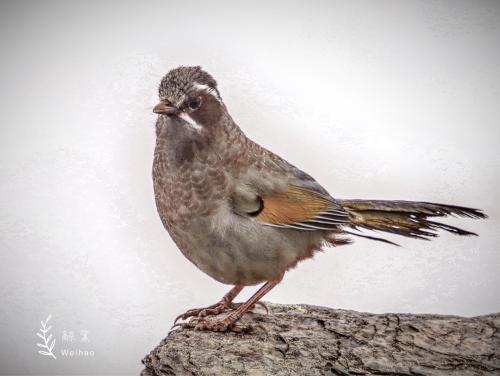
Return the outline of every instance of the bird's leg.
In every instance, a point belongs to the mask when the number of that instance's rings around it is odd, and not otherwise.
[[[236,285],[226,294],[224,296],[219,302],[209,306],[208,307],[191,309],[177,317],[174,322],[174,326],[179,319],[185,320],[191,317],[204,317],[210,315],[216,315],[223,312],[227,309],[235,309],[232,302],[235,298],[241,291],[245,287],[241,285]]]
[[[247,302],[240,304],[237,309],[233,311],[226,317],[220,320],[208,320],[201,318],[195,318],[189,322],[179,325],[183,328],[193,328],[196,330],[225,331],[229,329],[235,331],[248,331],[252,328],[248,325],[237,325],[236,322],[264,296],[268,292],[280,282],[283,276],[281,275],[279,279],[266,282]]]

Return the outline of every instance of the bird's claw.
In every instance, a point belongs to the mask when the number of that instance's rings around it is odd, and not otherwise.
[[[174,321],[174,323],[170,329],[170,332],[177,328],[177,327],[181,327],[183,323],[175,323]]]
[[[199,318],[222,313],[228,309],[232,309],[233,307],[224,302],[219,302],[219,303],[203,308],[199,308],[191,309],[180,315],[175,318],[174,322],[174,326],[179,319],[185,320],[191,317],[194,318]]]
[[[235,310],[244,303],[222,302],[203,308],[199,308],[191,309],[176,317],[174,324],[171,329],[172,331],[176,328],[187,329],[202,330],[221,331],[221,332],[230,330],[236,332],[248,332],[252,330],[251,325],[236,324],[235,321],[225,319],[221,320],[206,320],[205,317],[217,315],[224,312],[229,309]],[[263,307],[268,315],[269,312],[268,307],[262,302],[257,302],[254,306],[259,305]],[[177,322],[180,320],[186,320],[192,318],[186,322]]]
[[[174,321],[174,325],[176,324],[178,320],[183,319],[181,320],[185,320],[190,317],[195,316],[198,314],[201,309],[190,309],[184,313],[177,316]]]

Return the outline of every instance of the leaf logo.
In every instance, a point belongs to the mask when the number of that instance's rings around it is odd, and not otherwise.
[[[37,346],[46,350],[38,350],[38,353],[45,356],[51,356],[55,359],[57,359],[52,351],[54,348],[56,340],[52,338],[52,334],[49,333],[52,327],[53,326],[47,326],[50,319],[52,318],[50,314],[45,321],[41,320],[41,325],[40,332],[35,334],[42,339],[43,343],[37,343]]]

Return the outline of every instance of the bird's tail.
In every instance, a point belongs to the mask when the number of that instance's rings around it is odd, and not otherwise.
[[[423,202],[401,201],[363,200],[337,200],[348,211],[351,222],[351,227],[358,230],[363,228],[367,229],[392,233],[407,237],[430,240],[429,239],[438,235],[437,230],[444,230],[459,235],[478,235],[476,234],[456,227],[428,219],[432,217],[455,216],[466,217],[475,219],[488,217],[481,210],[458,206]],[[396,244],[385,239],[346,231],[348,233],[354,235]]]

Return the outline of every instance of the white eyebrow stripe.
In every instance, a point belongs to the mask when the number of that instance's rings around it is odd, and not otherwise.
[[[211,95],[215,98],[220,102],[221,102],[221,98],[219,96],[217,90],[205,84],[202,84],[196,83],[192,86],[194,86],[194,88],[201,90],[205,90],[207,93]]]
[[[197,123],[186,113],[185,112],[181,112],[178,116],[191,126],[193,128],[197,131],[201,131],[203,127]]]
[[[194,83],[194,85],[193,85],[196,89],[203,90],[207,90],[211,89],[208,85],[204,84]]]

